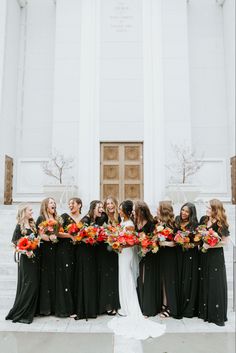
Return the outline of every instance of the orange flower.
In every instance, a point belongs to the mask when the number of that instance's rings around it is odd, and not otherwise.
[[[120,245],[119,242],[115,242],[112,244],[112,248],[116,250],[117,249],[118,249]]]

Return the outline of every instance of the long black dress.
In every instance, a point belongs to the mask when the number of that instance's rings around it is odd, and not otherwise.
[[[159,250],[160,262],[160,269],[161,285],[165,290],[167,301],[167,306],[170,311],[170,315],[175,318],[180,318],[180,315],[178,311],[179,307],[178,302],[179,304],[178,279],[177,255],[176,247],[160,246]],[[168,225],[162,224],[165,227],[173,228]]]
[[[77,244],[75,250],[75,269],[74,292],[74,299],[76,319],[80,319],[97,318],[98,307],[97,309],[98,304],[97,271],[96,250],[96,246],[87,244],[82,242]],[[80,222],[90,225],[92,220],[86,215]]]
[[[55,315],[56,290],[56,271],[55,273],[56,267],[56,252],[57,244],[50,241],[45,241],[41,240],[40,249],[40,281],[39,294],[38,313],[41,315]],[[39,216],[36,222],[37,228],[39,224],[45,220],[42,216]]]
[[[198,247],[197,245],[193,248],[183,250],[181,246],[176,247],[177,256],[178,272],[178,285],[179,308],[178,312],[180,317],[184,317],[191,318],[197,316],[198,310],[198,291],[199,269],[199,254]],[[181,230],[182,231],[187,231],[194,232],[198,224],[194,225],[187,224],[184,228],[180,227],[175,229],[175,231]],[[189,235],[191,239],[194,237],[193,233]]]
[[[107,244],[101,243],[96,246],[98,277],[98,314],[102,314],[108,311],[117,311],[120,307],[119,299],[118,276],[118,254],[113,251],[107,251]],[[101,226],[109,220],[105,214],[98,218],[96,220],[97,225]]]
[[[142,313],[146,316],[155,316],[160,312],[162,299],[161,296],[161,291],[160,268],[160,257],[159,252],[156,253],[148,252],[145,257],[142,258],[139,264],[139,276],[137,282],[137,288],[140,306]],[[146,234],[153,232],[154,228],[154,223],[150,221],[143,226],[143,228],[138,230],[139,232],[143,232]]]
[[[67,317],[74,314],[74,281],[75,259],[75,246],[70,238],[59,238],[56,249],[56,294],[55,311],[55,315],[59,317]],[[61,215],[62,225],[66,233],[66,228],[69,224],[76,223],[67,213]]]
[[[200,263],[199,267],[200,269],[199,292],[199,306],[198,317],[206,321],[214,323],[220,326],[225,326],[224,322],[227,321],[227,283],[226,272],[223,247],[208,249],[206,253],[200,252]],[[221,236],[229,237],[229,231],[227,227],[219,228],[216,222],[210,227]],[[208,217],[201,217],[200,224],[207,224]]]
[[[24,253],[20,257],[20,261],[18,271],[18,278],[16,295],[14,304],[12,308],[6,317],[6,320],[11,320],[15,322],[31,324],[36,313],[37,307],[38,296],[39,288],[39,262],[38,249],[34,250],[35,257],[29,258]],[[28,233],[24,234],[21,233],[20,225],[17,225],[14,232],[12,241],[15,245],[19,239],[24,236],[32,233],[32,229],[26,229]]]

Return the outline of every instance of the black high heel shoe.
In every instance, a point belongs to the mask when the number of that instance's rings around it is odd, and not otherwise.
[[[74,318],[74,320],[77,320],[75,321],[80,320],[83,318],[81,318],[76,315]],[[88,320],[87,316],[86,318],[85,318],[87,322]]]

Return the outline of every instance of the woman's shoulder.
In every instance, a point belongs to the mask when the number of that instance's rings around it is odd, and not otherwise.
[[[22,236],[21,232],[21,228],[19,224],[18,223],[15,227],[12,238],[12,243],[16,244],[16,243]]]
[[[73,221],[69,214],[65,213],[64,213],[60,215],[59,219],[62,226],[65,226],[69,224],[69,223],[73,223]]]
[[[155,222],[150,220],[143,226],[143,231],[146,233],[152,233],[155,227]]]
[[[91,223],[91,219],[90,219],[89,215],[85,215],[81,220],[81,223],[86,224],[90,225],[89,224]]]
[[[44,221],[44,217],[40,215],[40,217],[39,215],[36,221],[36,226],[37,226],[42,222]]]

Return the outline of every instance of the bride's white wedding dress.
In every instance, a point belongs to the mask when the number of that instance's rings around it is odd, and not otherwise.
[[[144,317],[140,308],[136,288],[136,282],[138,271],[138,256],[135,247],[124,248],[119,255],[119,295],[121,308],[119,311],[120,316],[114,318],[108,322],[108,327],[113,330],[115,334],[138,339],[145,339],[149,337],[157,337],[165,333],[165,326]],[[124,228],[135,225],[129,220],[121,223]]]

